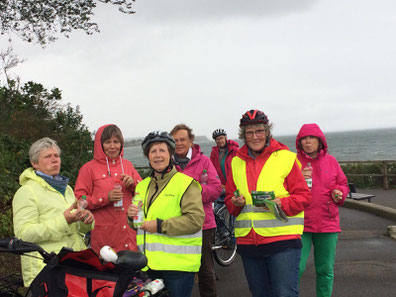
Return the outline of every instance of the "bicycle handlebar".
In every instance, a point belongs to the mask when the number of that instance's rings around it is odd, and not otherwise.
[[[20,255],[31,252],[39,252],[42,257],[46,260],[51,258],[52,257],[50,253],[48,253],[38,245],[30,242],[26,242],[15,237],[9,237],[5,238],[0,238],[0,252],[8,252],[14,254]]]

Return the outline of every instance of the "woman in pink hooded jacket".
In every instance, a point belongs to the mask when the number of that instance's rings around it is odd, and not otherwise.
[[[349,191],[346,177],[336,159],[332,156],[328,154],[328,148],[326,139],[323,133],[317,124],[304,124],[301,128],[296,139],[297,156],[302,165],[302,171],[311,189],[312,199],[310,206],[305,210],[304,225],[304,232],[302,236],[302,245],[300,267],[300,278],[304,271],[312,244],[314,247],[314,257],[316,273],[316,293],[318,297],[331,296],[333,288],[335,252],[338,239],[338,233],[341,232],[338,207],[343,204]]]
[[[88,162],[81,167],[76,181],[75,190],[75,196],[80,200],[82,196],[86,196],[88,204],[87,208],[93,213],[95,220],[95,226],[91,234],[91,247],[97,254],[104,245],[110,245],[115,251],[126,250],[137,250],[136,239],[136,232],[128,226],[127,217],[127,210],[132,201],[136,184],[142,179],[130,161],[123,159],[123,147],[124,141],[121,130],[115,125],[105,125],[99,128],[95,136],[94,147],[94,159]],[[115,207],[115,202],[122,200],[122,206]],[[121,185],[123,189],[114,189],[117,183]]]

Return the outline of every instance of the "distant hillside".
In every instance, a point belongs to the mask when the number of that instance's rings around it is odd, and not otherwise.
[[[142,141],[143,141],[143,138],[134,138],[136,139],[131,138],[129,139],[125,139],[124,147],[129,147],[140,146]],[[204,136],[195,136],[195,142],[199,143],[206,142],[210,141],[210,139],[208,137]]]

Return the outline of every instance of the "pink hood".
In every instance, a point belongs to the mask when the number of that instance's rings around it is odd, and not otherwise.
[[[317,124],[304,124],[301,128],[296,138],[297,157],[301,163],[303,168],[307,167],[309,162],[313,169],[312,178],[312,187],[311,191],[312,197],[311,205],[305,210],[304,227],[304,232],[324,233],[325,232],[341,232],[338,207],[343,204],[349,191],[347,183],[347,179],[336,159],[332,156],[328,154],[328,148],[326,139],[323,133]],[[308,156],[301,148],[300,143],[300,139],[307,136],[313,136],[317,137],[321,140],[323,147],[315,158]],[[335,189],[342,191],[343,197],[341,201],[335,203],[331,196]]]

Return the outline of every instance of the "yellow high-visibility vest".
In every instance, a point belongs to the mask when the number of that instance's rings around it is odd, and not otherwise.
[[[180,271],[195,272],[199,271],[201,260],[202,230],[194,234],[178,236],[168,236],[165,234],[155,233],[151,234],[138,228],[137,233],[137,244],[141,252],[145,254],[148,260],[148,268],[155,270],[163,270]],[[165,187],[147,210],[148,189],[151,179],[149,176],[138,184],[135,191],[143,197],[143,201],[145,212],[145,221],[156,220],[157,218],[164,220],[182,215],[180,205],[181,199],[191,183],[195,182],[200,186],[194,179],[184,174],[176,172]]]
[[[246,172],[246,162],[240,158],[236,156],[231,163],[234,182],[241,195],[245,198],[246,202],[236,219],[235,228],[235,233],[236,237],[245,237],[250,231],[253,228],[257,234],[266,237],[297,234],[302,234],[304,225],[304,211],[294,216],[288,216],[289,221],[286,224],[279,220],[270,212],[259,207],[255,207],[252,203],[252,198],[248,188]],[[291,170],[296,159],[296,154],[286,150],[281,150],[273,152],[263,167],[257,181],[257,191],[274,191],[276,198],[281,198],[289,196],[288,192],[284,187],[284,180]]]

